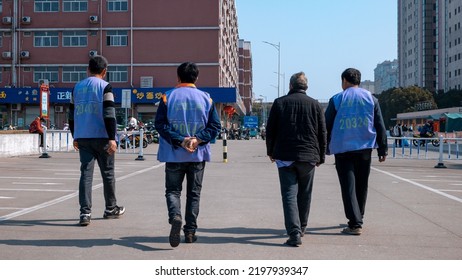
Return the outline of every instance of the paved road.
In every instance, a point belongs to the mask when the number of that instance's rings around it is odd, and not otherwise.
[[[374,160],[363,236],[346,236],[339,233],[345,223],[338,182],[332,157],[328,157],[327,163],[316,170],[313,200],[307,234],[298,249],[281,245],[286,239],[283,223],[282,208],[276,167],[267,159],[263,140],[254,140],[228,141],[228,163],[222,163],[222,142],[213,145],[213,161],[206,166],[197,243],[183,244],[173,250],[168,243],[169,227],[164,195],[164,166],[155,159],[155,145],[150,145],[142,161],[135,160],[136,154],[119,154],[116,159],[117,189],[119,203],[127,208],[126,214],[119,220],[102,220],[104,206],[99,173],[95,172],[93,199],[93,220],[89,227],[78,227],[78,207],[77,189],[79,173],[79,162],[77,153],[51,153],[50,159],[41,159],[36,156],[0,159],[0,260],[102,260],[111,259],[134,260],[189,260],[266,260],[290,259],[307,260],[419,260],[423,259],[462,260],[462,162],[453,161],[446,163],[447,169],[435,169],[435,160],[390,159],[381,164]]]

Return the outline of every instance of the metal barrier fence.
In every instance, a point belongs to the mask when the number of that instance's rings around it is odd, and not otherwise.
[[[43,140],[44,141],[43,145],[41,158],[45,158],[49,157],[48,152],[71,152],[75,151],[73,147],[73,139],[70,130],[60,130],[44,129]],[[117,141],[118,145],[117,150],[118,153],[127,153],[138,154],[137,160],[144,160],[144,150],[143,143],[144,133],[143,129],[136,131],[117,131]]]
[[[444,167],[443,161],[450,160],[458,160],[462,159],[461,150],[462,138],[448,137],[441,136],[438,138],[398,137],[388,137],[389,153],[389,158],[400,159],[413,159],[438,160],[438,167]],[[73,146],[73,139],[69,130],[44,130],[44,146],[42,156],[46,157],[48,152],[70,152],[74,151]],[[118,144],[117,153],[127,153],[138,154],[137,160],[144,160],[144,149],[143,145],[144,131],[142,129],[135,131],[118,131]]]
[[[391,153],[389,150],[389,157],[397,159],[426,159],[430,160],[434,159],[438,160],[438,164],[434,167],[441,168],[445,168],[443,161],[452,160],[458,160],[462,159],[460,152],[460,146],[462,143],[462,138],[445,137],[441,136],[437,138],[404,137],[388,137],[389,148],[391,145]]]

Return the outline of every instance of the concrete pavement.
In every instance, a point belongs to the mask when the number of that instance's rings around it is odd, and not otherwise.
[[[462,260],[462,161],[445,162],[447,169],[435,169],[435,160],[388,159],[380,164],[374,159],[365,218],[364,231],[361,236],[347,236],[339,233],[346,224],[333,157],[328,157],[327,162],[316,170],[313,198],[308,228],[301,247],[295,248],[281,245],[286,240],[276,166],[266,158],[264,140],[254,140],[228,141],[228,163],[222,163],[222,141],[213,145],[213,159],[206,167],[199,220],[198,241],[193,244],[182,243],[176,248],[171,248],[168,242],[169,227],[164,195],[164,166],[155,159],[156,145],[151,145],[145,150],[144,161],[136,161],[137,154],[118,154],[116,159],[117,193],[119,204],[127,208],[126,214],[119,220],[102,220],[104,206],[99,171],[95,170],[92,223],[87,227],[78,226],[78,203],[77,190],[79,174],[78,153],[51,153],[50,159],[41,159],[37,156],[6,158],[0,158],[0,260],[102,260],[111,259],[134,260],[173,260],[177,259],[214,260],[263,260],[291,259],[306,260],[412,260],[417,259]]]

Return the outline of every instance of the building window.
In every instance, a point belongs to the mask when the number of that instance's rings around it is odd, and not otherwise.
[[[3,5],[1,0],[0,3],[0,14],[2,11],[2,5]]]
[[[0,32],[0,47],[4,46],[3,45],[3,32]]]
[[[126,31],[116,30],[114,31],[107,31],[107,46],[127,46],[128,38],[128,32]]]
[[[107,11],[112,12],[128,11],[128,0],[108,0],[107,3]]]
[[[35,67],[34,70],[34,82],[37,83],[41,80],[46,79],[48,79],[50,83],[51,82],[58,82],[58,76],[59,74],[58,67]]]
[[[88,9],[88,0],[63,0],[63,11],[66,12],[86,12]]]
[[[34,3],[34,11],[37,12],[58,12],[59,10],[59,0],[35,0]]]
[[[85,67],[63,67],[62,80],[63,83],[75,83],[80,81],[86,78],[87,76],[87,68]]]
[[[34,46],[37,47],[58,47],[59,43],[59,37],[58,32],[34,32]]]
[[[71,32],[73,31],[69,31],[67,32],[63,32],[63,47],[86,47],[87,45],[88,38],[87,37],[87,32],[85,31],[79,31]]]
[[[128,80],[128,72],[127,67],[123,66],[109,66],[108,69],[107,74],[107,78],[108,82],[127,82]]]

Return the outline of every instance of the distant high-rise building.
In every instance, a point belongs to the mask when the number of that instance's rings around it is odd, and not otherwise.
[[[361,82],[360,87],[365,89],[372,93],[373,95],[375,92],[375,90],[374,81],[366,80]]]
[[[462,84],[462,62],[461,58],[462,48],[461,38],[462,34],[461,24],[462,18],[462,1],[448,0],[428,0],[424,1],[406,0],[398,0],[398,38],[399,86],[405,87],[415,85],[426,88],[432,91],[456,89],[460,89]]]
[[[451,1],[446,1],[446,19],[447,17],[446,26],[446,39],[447,45],[445,49],[445,73],[446,71],[445,80],[445,91],[448,91],[452,89],[456,89],[461,90],[462,88],[462,51],[462,28],[461,24],[462,18],[462,1],[453,0]]]
[[[398,60],[396,59],[392,61],[385,61],[377,65],[377,66],[374,70],[374,80],[375,94],[379,94],[391,88],[398,87]]]

